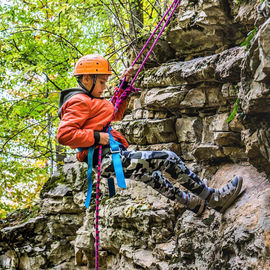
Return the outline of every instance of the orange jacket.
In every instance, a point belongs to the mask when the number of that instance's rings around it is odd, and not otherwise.
[[[80,147],[89,147],[95,144],[94,131],[103,131],[103,128],[111,121],[114,110],[113,104],[104,98],[92,98],[81,92],[70,97],[61,107],[61,119],[58,130],[57,137],[58,142],[61,144],[70,146],[72,149]],[[127,101],[124,101],[120,106],[115,116],[114,121],[122,119],[127,105]],[[111,131],[113,137],[119,142],[121,142],[127,149],[128,144],[123,135],[115,130]],[[87,155],[87,149],[82,152],[76,154],[79,161],[83,161]],[[119,95],[124,91],[121,88]],[[72,91],[72,88],[67,91]]]

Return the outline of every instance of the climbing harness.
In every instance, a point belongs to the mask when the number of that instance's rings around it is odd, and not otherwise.
[[[168,24],[180,1],[181,0],[174,0],[152,33],[136,58],[131,65],[134,66],[141,55],[161,25],[164,20],[166,19],[164,24],[156,38],[142,63],[129,86],[124,90],[120,97],[119,96],[120,90],[123,86],[125,82],[125,77],[123,80],[118,89],[115,93],[111,100],[112,104],[114,104],[114,112],[112,117],[105,129],[109,134],[110,145],[114,168],[115,170],[117,182],[119,187],[126,188],[126,186],[122,167],[120,155],[120,151],[119,147],[120,143],[116,142],[110,132],[110,125],[113,120],[120,105],[124,100],[126,100],[131,93],[139,91],[140,89],[132,87],[135,81],[152,51],[165,28]],[[102,150],[102,145],[100,145],[98,149],[98,166],[97,170],[96,193],[96,204],[95,227],[95,270],[99,270],[99,232],[98,228],[99,220],[99,208],[100,180],[101,172]],[[85,206],[88,208],[91,199],[92,187],[92,172],[94,147],[93,146],[88,149],[88,169],[87,173],[88,185],[87,198],[86,196]],[[110,193],[113,194],[114,192],[113,178],[108,181],[109,187],[109,191],[111,185],[111,189]],[[169,13],[168,19],[166,18]]]
[[[111,128],[110,126],[108,130],[109,136],[110,152],[112,156],[112,159],[116,177],[118,186],[122,188],[126,188],[125,178],[124,176],[120,155],[120,147],[121,143],[117,142],[113,137],[111,133]],[[80,152],[86,149],[88,149],[87,163],[88,163],[87,177],[87,185],[88,187],[87,194],[85,202],[85,207],[88,208],[90,204],[92,193],[92,181],[93,159],[95,147],[95,146],[92,146],[88,148],[78,148],[79,153]],[[111,180],[108,180],[109,192],[111,198],[115,193],[114,189],[113,179],[109,179]]]

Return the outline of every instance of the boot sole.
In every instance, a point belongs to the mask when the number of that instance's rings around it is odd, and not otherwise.
[[[236,199],[238,196],[240,192],[242,187],[243,179],[241,176],[237,176],[238,180],[238,184],[234,193],[232,197],[231,195],[230,201],[229,199],[225,205],[224,205],[220,211],[220,213],[224,213],[227,209],[228,208],[229,208]]]

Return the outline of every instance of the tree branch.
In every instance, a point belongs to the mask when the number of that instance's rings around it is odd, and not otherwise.
[[[55,33],[51,31],[44,29],[35,28],[33,27],[21,26],[19,27],[15,27],[7,29],[2,30],[1,32],[14,29],[25,29],[23,30],[22,30],[10,33],[12,35],[17,34],[15,33],[20,33],[30,31],[36,31],[45,32],[58,37],[63,40],[76,50],[79,54],[83,55],[83,53],[74,45],[71,42],[61,35]]]
[[[22,129],[17,132],[6,141],[2,147],[2,150],[1,148],[0,153],[3,152],[3,151],[5,147],[9,142],[10,141],[14,138],[19,134],[26,130],[27,129],[31,127],[36,126],[40,123],[44,122],[49,120],[50,119],[46,119],[42,120],[37,122],[38,123],[31,124]],[[56,117],[52,118],[54,119],[58,118]]]
[[[43,72],[44,76],[45,75],[47,80],[55,86],[58,90],[62,91],[62,89],[58,86],[51,80],[47,74],[48,73]]]

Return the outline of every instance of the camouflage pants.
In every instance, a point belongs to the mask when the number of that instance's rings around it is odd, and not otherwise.
[[[124,174],[126,178],[129,178],[134,180],[143,182],[156,190],[171,200],[176,200],[180,203],[185,204],[187,203],[187,194],[177,187],[172,184],[163,174],[166,173],[172,178],[176,180],[189,191],[203,199],[205,199],[209,194],[209,189],[203,181],[201,181],[199,177],[185,166],[184,162],[172,151],[121,151],[121,156]],[[102,177],[109,178],[115,176],[111,155],[109,154],[102,159],[101,173]]]

